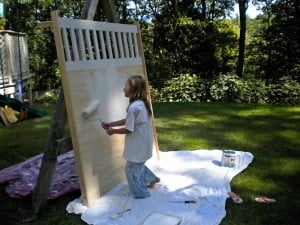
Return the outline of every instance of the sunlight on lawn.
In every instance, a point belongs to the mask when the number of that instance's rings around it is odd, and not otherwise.
[[[243,180],[240,176],[238,182],[232,182],[235,184],[232,186],[236,186],[241,190],[247,190],[247,191],[251,190],[250,194],[249,192],[248,194],[250,195],[254,195],[260,193],[270,193],[275,192],[280,189],[282,189],[271,179],[269,179],[264,176],[262,176],[252,175],[254,176],[248,175],[247,179]]]
[[[290,175],[297,175],[297,174],[300,170],[300,160],[296,158],[278,158],[280,159],[276,159],[276,163],[272,166],[271,170],[277,173],[275,174],[287,176]],[[296,169],[297,168],[299,169]]]
[[[288,129],[280,130],[279,129],[278,134],[283,138],[289,139],[295,141],[299,144],[300,144],[300,140],[296,138],[299,136],[299,132],[295,131],[297,130],[291,130],[290,128]],[[297,126],[295,123],[294,126]]]

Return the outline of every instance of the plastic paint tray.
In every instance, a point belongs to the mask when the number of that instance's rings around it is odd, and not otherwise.
[[[163,213],[155,212],[151,212],[143,221],[140,225],[179,225],[181,221],[181,218],[176,216],[171,215]]]

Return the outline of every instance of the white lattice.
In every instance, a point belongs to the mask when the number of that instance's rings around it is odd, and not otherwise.
[[[74,70],[96,69],[112,63],[116,65],[126,65],[141,64],[141,58],[138,51],[137,34],[137,27],[132,25],[116,24],[109,23],[60,18],[61,36],[63,44],[65,59],[69,71]]]

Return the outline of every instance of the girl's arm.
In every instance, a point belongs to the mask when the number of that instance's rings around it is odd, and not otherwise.
[[[112,127],[118,126],[122,126],[125,125],[126,119],[123,119],[119,120],[111,122],[104,122],[101,124],[104,129],[107,130]]]
[[[118,128],[111,128],[110,126],[110,128],[106,130],[107,134],[111,135],[116,134],[125,134],[130,133],[132,132],[128,130],[124,127]]]
[[[121,126],[125,125],[126,119],[122,119],[120,120],[108,123],[110,127]]]

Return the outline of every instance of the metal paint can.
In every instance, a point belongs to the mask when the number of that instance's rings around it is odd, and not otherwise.
[[[221,166],[228,167],[235,167],[235,162],[236,156],[234,151],[230,150],[224,150],[222,154]]]

